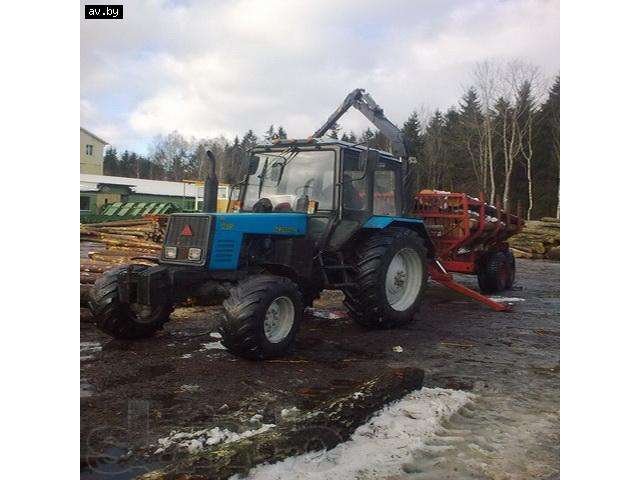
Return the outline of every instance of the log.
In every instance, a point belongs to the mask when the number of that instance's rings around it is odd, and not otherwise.
[[[80,269],[81,272],[96,273],[102,273],[109,269],[113,268],[113,264],[106,262],[94,260],[86,261],[86,260],[81,262]]]
[[[123,230],[112,228],[108,228],[104,229],[100,229],[98,233],[101,234],[106,234],[122,236],[133,237],[139,239],[147,239],[153,232],[153,230],[142,231],[138,231],[129,229]]]
[[[135,256],[146,255],[157,256],[159,250],[151,249],[146,249],[126,247],[111,247],[111,246],[105,250],[98,252],[108,256]]]
[[[532,241],[528,241],[523,239],[517,240],[519,239],[511,239],[510,244],[515,247],[522,249],[522,247],[526,247],[533,253],[538,253],[543,254],[546,252],[546,248],[543,242]]]
[[[100,239],[121,241],[132,242],[144,242],[147,240],[143,240],[138,237],[131,235],[125,235],[108,233],[94,232],[85,233],[87,232],[81,232],[81,237],[90,238],[95,238]]]
[[[104,252],[89,252],[89,258],[105,262],[109,262],[113,265],[115,264],[130,263],[131,259],[131,256],[112,256],[104,255]]]
[[[291,456],[324,449],[328,450],[347,440],[359,426],[369,420],[374,413],[390,402],[398,399],[422,386],[424,371],[416,368],[402,368],[400,369],[388,369],[377,377],[363,384],[345,396],[322,403],[314,411],[303,414],[294,419],[285,421],[269,430],[251,437],[215,446],[210,449],[178,460],[173,464],[140,476],[138,480],[182,480],[225,479],[235,474],[246,475],[252,467],[264,463],[275,463]]]
[[[139,241],[128,240],[126,241],[107,238],[92,238],[94,237],[84,238],[81,236],[81,241],[86,240],[97,243],[102,243],[106,245],[119,246],[123,247],[146,248],[154,249],[158,250],[163,249],[161,245],[155,243]]]
[[[525,251],[512,247],[511,246],[511,250],[515,258],[520,258],[531,259],[533,258],[533,254],[529,252]]]
[[[141,265],[150,266],[154,266],[158,265],[157,261],[152,260],[138,259],[133,259],[129,256],[124,257],[120,256],[113,256],[111,257],[102,255],[103,252],[90,252],[90,258],[105,263],[109,265],[104,271],[114,268],[120,265],[127,264]]]
[[[97,223],[89,223],[81,224],[81,227],[105,227],[124,226],[145,225],[154,223],[156,219],[148,219],[142,218],[140,219],[122,220],[116,221]]]

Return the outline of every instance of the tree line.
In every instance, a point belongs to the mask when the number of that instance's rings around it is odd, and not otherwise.
[[[559,216],[560,114],[560,76],[556,77],[550,87],[546,86],[538,68],[520,61],[503,63],[482,62],[474,67],[472,84],[467,88],[456,106],[428,113],[421,109],[414,110],[402,126],[409,147],[409,155],[416,158],[418,188],[466,192],[475,195],[484,194],[487,201],[513,211],[519,207],[525,218],[538,218],[542,216]],[[237,136],[230,142],[223,136],[207,139],[186,138],[178,132],[156,137],[146,157],[127,150],[119,154],[112,148],[105,151],[104,172],[109,175],[176,181],[202,179],[206,176],[206,150],[211,149],[218,160],[218,177],[224,183],[236,183],[243,178],[245,153],[259,142],[255,131],[249,130],[241,138]],[[374,148],[389,150],[388,140],[378,131],[368,128],[359,134],[344,131],[337,123],[328,133],[330,137],[356,143],[364,143]],[[262,135],[262,139],[287,138],[286,128],[270,126]]]

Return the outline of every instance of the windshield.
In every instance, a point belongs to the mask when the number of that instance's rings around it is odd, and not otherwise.
[[[335,156],[334,150],[314,150],[310,151],[277,152],[261,153],[255,155],[259,160],[258,167],[255,173],[249,176],[242,210],[252,210],[257,201],[261,199],[269,199],[274,211],[307,211],[308,201],[318,201],[318,209],[331,210],[333,206]]]

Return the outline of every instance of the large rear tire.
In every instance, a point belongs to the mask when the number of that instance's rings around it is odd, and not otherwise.
[[[155,334],[168,321],[173,308],[168,304],[158,306],[153,308],[120,303],[118,292],[118,275],[130,267],[125,265],[113,268],[105,272],[95,283],[89,294],[89,307],[94,317],[98,329],[115,338],[128,340],[146,338]],[[148,268],[147,266],[133,265],[132,269],[133,273],[138,273]]]
[[[354,280],[357,286],[344,289],[345,299],[344,303],[354,321],[367,328],[392,328],[410,322],[421,305],[428,278],[427,261],[428,254],[423,239],[414,231],[404,228],[391,228],[373,234],[361,244],[355,253],[354,267],[356,271]]]
[[[303,316],[303,299],[297,285],[288,278],[262,274],[248,277],[230,289],[229,296],[223,303],[224,315],[219,330],[222,337],[221,342],[230,352],[242,357],[254,360],[277,357],[287,354],[292,346]]]

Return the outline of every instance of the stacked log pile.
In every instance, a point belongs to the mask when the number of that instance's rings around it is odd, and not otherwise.
[[[559,219],[548,217],[544,217],[538,221],[528,221],[523,229],[521,233],[510,238],[509,243],[514,254],[517,258],[540,259],[548,259],[559,260],[560,256],[560,223]]]
[[[80,277],[81,303],[83,303],[91,286],[105,271],[122,264],[133,264],[154,265],[159,257],[166,224],[166,216],[153,216],[138,219],[90,224],[81,224],[80,229],[81,252],[80,267]]]

